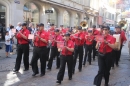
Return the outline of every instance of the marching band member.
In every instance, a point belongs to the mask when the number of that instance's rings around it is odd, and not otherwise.
[[[22,24],[22,28],[18,33],[17,31],[16,38],[18,41],[17,54],[17,56],[14,70],[12,71],[17,72],[18,72],[20,68],[22,56],[22,54],[24,54],[23,59],[25,69],[23,70],[25,71],[29,70],[29,45],[28,36],[30,33],[28,29],[27,30],[27,26],[26,23],[24,23]]]
[[[120,50],[115,52],[116,54],[116,66],[119,66],[118,62],[119,62],[121,54],[121,52],[123,44],[124,43],[127,41],[125,34],[125,32],[123,31],[121,31],[121,27],[120,26],[116,26],[115,28],[116,30],[116,34],[120,34],[121,39],[121,43]]]
[[[48,66],[47,64],[48,68],[46,69],[51,70],[52,65],[53,61],[53,59],[56,55],[57,56],[56,67],[57,65],[56,69],[59,69],[60,65],[60,61],[59,56],[60,52],[59,54],[57,46],[57,41],[63,41],[63,39],[59,32],[59,29],[57,29],[56,28],[55,33],[53,40],[50,41],[52,41],[51,44],[51,51],[50,58],[48,62]]]
[[[64,34],[68,31],[62,26],[64,25],[60,25],[60,32],[64,37]]]
[[[53,36],[54,36],[55,32],[54,33],[55,28],[54,24],[50,24],[51,27],[50,28],[48,31],[48,37]],[[47,55],[46,56],[48,62],[49,59],[49,55],[50,51],[51,43],[48,43],[47,50]]]
[[[82,32],[82,27],[80,26],[78,26],[78,31],[74,36],[72,40],[75,42],[74,56],[73,67],[73,75],[75,71],[76,62],[79,54],[79,65],[78,68],[80,73],[82,70],[82,64],[83,56],[83,52],[84,38],[85,38],[83,33]]]
[[[57,76],[57,82],[55,82],[61,84],[61,81],[63,81],[63,77],[64,77],[66,62],[67,63],[68,71],[69,80],[73,79],[72,78],[72,68],[73,64],[72,66],[73,60],[73,58],[74,44],[72,40],[70,40],[69,36],[70,38],[70,34],[68,33],[67,32],[64,36],[64,46],[61,52],[60,63],[60,69]]]
[[[94,81],[94,85],[99,86],[101,86],[102,77],[104,76],[105,82],[105,86],[108,86],[109,80],[110,71],[112,63],[112,50],[116,48],[115,44],[116,40],[113,36],[109,35],[109,32],[110,28],[108,26],[104,26],[103,31],[104,38],[104,42],[97,42],[96,46],[96,50],[97,48],[99,53],[98,56],[98,63],[99,69],[98,73],[95,78]]]
[[[95,39],[93,42],[93,60],[95,60],[96,52],[96,47],[95,49],[96,43]],[[99,35],[99,31],[97,30],[96,29],[96,25],[93,25],[93,34],[94,36]]]
[[[89,65],[91,65],[91,58],[92,46],[94,38],[94,36],[92,34],[92,30],[88,30],[88,35],[85,36],[85,52],[83,64],[85,67],[86,61],[87,55],[88,57]]]
[[[40,23],[42,24],[39,24],[39,30],[35,36],[34,41],[34,47],[32,61],[32,68],[33,72],[32,76],[34,76],[39,73],[37,63],[39,58],[40,58],[41,66],[41,75],[39,76],[44,76],[45,75],[46,63],[46,57],[45,59],[47,47],[48,41],[48,35],[46,31],[44,29],[44,24]]]

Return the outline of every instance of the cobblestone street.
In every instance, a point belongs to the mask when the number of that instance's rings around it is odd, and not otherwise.
[[[51,71],[46,71],[46,75],[42,77],[40,77],[40,75],[35,76],[37,77],[32,77],[32,71],[30,66],[30,70],[25,72],[23,70],[23,63],[22,63],[20,71],[21,72],[17,74],[13,74],[12,70],[14,66],[15,62],[16,55],[12,55],[11,58],[3,58],[5,54],[4,51],[5,50],[0,50],[1,59],[0,62],[0,86],[57,86],[56,81],[56,79],[58,71],[56,68],[55,64],[55,60],[54,59],[53,67]],[[97,60],[96,58],[96,61],[92,62],[92,65],[88,65],[88,64],[84,67],[83,68],[82,72],[79,72],[77,67],[76,69],[77,69],[74,75],[73,74],[73,78],[70,82],[68,79],[68,75],[67,73],[68,71],[66,69],[64,79],[61,85],[59,86],[94,86],[93,83],[94,78],[98,71]],[[116,68],[111,70],[110,82],[110,86],[129,86],[130,84],[130,58],[128,54],[128,50],[127,46],[124,46],[122,52],[121,60],[119,66],[120,67],[114,67]],[[30,53],[30,59],[31,61],[32,54],[31,50]],[[104,86],[104,81],[103,79],[102,84]]]

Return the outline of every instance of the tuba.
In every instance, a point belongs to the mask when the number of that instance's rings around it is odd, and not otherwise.
[[[118,24],[121,28],[124,27],[127,22],[125,20],[121,20]]]
[[[88,27],[88,23],[86,21],[82,21],[80,24],[80,25],[84,30],[86,28],[87,29]]]

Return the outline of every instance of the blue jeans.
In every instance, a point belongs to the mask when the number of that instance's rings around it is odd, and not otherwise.
[[[10,42],[10,52],[13,52],[13,47],[14,41],[12,39]]]

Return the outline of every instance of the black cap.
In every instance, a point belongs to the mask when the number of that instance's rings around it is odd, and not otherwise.
[[[50,26],[54,26],[54,24],[50,24]]]
[[[65,36],[70,36],[70,32],[69,34],[68,32],[63,35]]]
[[[108,26],[103,26],[103,30],[105,28],[109,30],[110,30],[110,27]]]
[[[40,23],[39,26],[44,26],[44,24],[42,23]]]
[[[59,29],[55,29],[54,32],[59,32]]]
[[[92,33],[92,30],[88,30],[88,33]]]
[[[80,26],[78,26],[78,30],[82,30],[82,27]]]
[[[96,25],[93,25],[92,28],[96,28]]]
[[[117,28],[121,29],[122,28],[118,25],[116,25],[115,28]]]
[[[63,27],[63,25],[60,25],[60,27]]]
[[[22,26],[27,26],[27,24],[26,23],[22,23]]]

